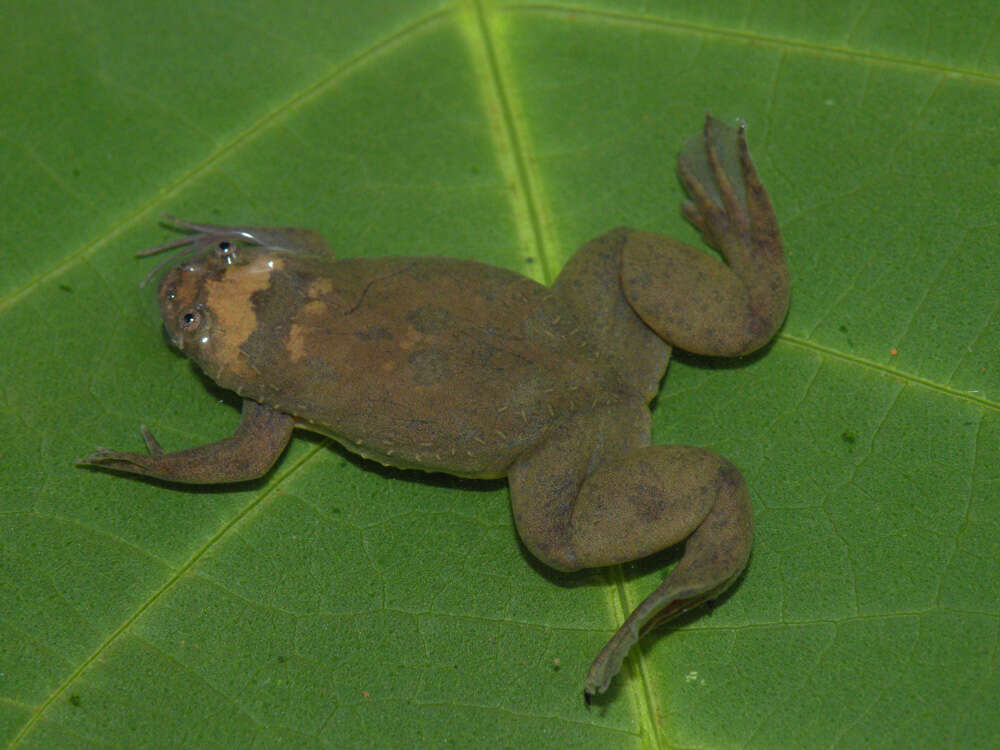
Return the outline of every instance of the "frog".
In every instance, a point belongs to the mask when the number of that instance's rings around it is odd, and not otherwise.
[[[582,684],[585,701],[606,692],[632,648],[647,631],[718,597],[740,578],[749,561],[753,537],[751,500],[744,476],[729,460],[704,447],[651,444],[651,408],[674,348],[707,357],[743,357],[769,344],[783,323],[790,299],[789,273],[775,212],[749,153],[743,122],[734,127],[710,115],[677,156],[677,172],[688,195],[680,211],[717,255],[656,233],[619,226],[581,245],[549,287],[513,271],[466,259],[429,256],[340,257],[314,230],[286,227],[205,224],[167,218],[184,235],[140,254],[177,249],[157,288],[160,311],[168,340],[214,381],[242,398],[241,420],[230,438],[168,453],[142,424],[146,453],[99,449],[77,464],[174,483],[199,485],[250,481],[268,475],[297,429],[319,433],[352,452],[388,466],[481,479],[507,478],[514,526],[528,553],[551,568],[566,572],[620,565],[683,543],[683,554],[661,583],[637,605],[592,662]]]

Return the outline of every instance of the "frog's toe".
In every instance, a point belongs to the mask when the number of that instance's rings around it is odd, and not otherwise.
[[[79,466],[96,465],[101,459],[104,456],[112,453],[112,451],[101,446],[96,446],[92,454],[83,458],[79,458],[74,461],[75,465]]]
[[[698,230],[706,241],[710,243],[712,239],[708,225],[704,217],[693,201],[687,200],[682,203],[681,208],[683,217]]]
[[[164,450],[152,434],[151,432],[145,424],[140,424],[140,430],[148,451],[150,455],[155,456],[163,454]]]
[[[129,473],[145,473],[143,462],[147,457],[140,454],[114,451],[100,447],[97,447],[92,455],[75,461],[76,466],[89,466]]]

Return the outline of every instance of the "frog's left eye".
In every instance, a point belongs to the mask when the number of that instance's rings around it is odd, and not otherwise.
[[[202,311],[196,308],[192,308],[182,312],[179,316],[178,320],[179,326],[184,332],[192,332],[197,330],[203,325],[204,317]]]
[[[233,265],[241,262],[242,256],[242,249],[239,244],[230,240],[221,240],[214,246],[214,254],[219,262],[226,265]]]

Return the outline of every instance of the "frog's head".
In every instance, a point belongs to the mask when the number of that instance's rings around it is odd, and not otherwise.
[[[177,264],[165,274],[159,286],[158,298],[165,328],[172,343],[195,362],[214,380],[239,390],[239,384],[254,374],[247,357],[244,345],[258,329],[258,317],[255,296],[269,289],[274,272],[280,270],[288,258],[281,251],[253,245],[236,236],[200,235],[191,243],[196,246],[194,255]]]

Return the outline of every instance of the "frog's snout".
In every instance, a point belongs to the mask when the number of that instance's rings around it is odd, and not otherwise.
[[[198,288],[196,268],[186,263],[172,268],[165,274],[160,283],[158,293],[161,315],[168,337],[175,347],[180,348],[183,340],[182,329],[182,318],[184,311],[195,307]]]
[[[158,297],[162,319],[172,340],[176,340],[176,327],[170,325],[176,311],[177,287],[180,273],[180,269],[175,267],[166,273],[159,284]]]

